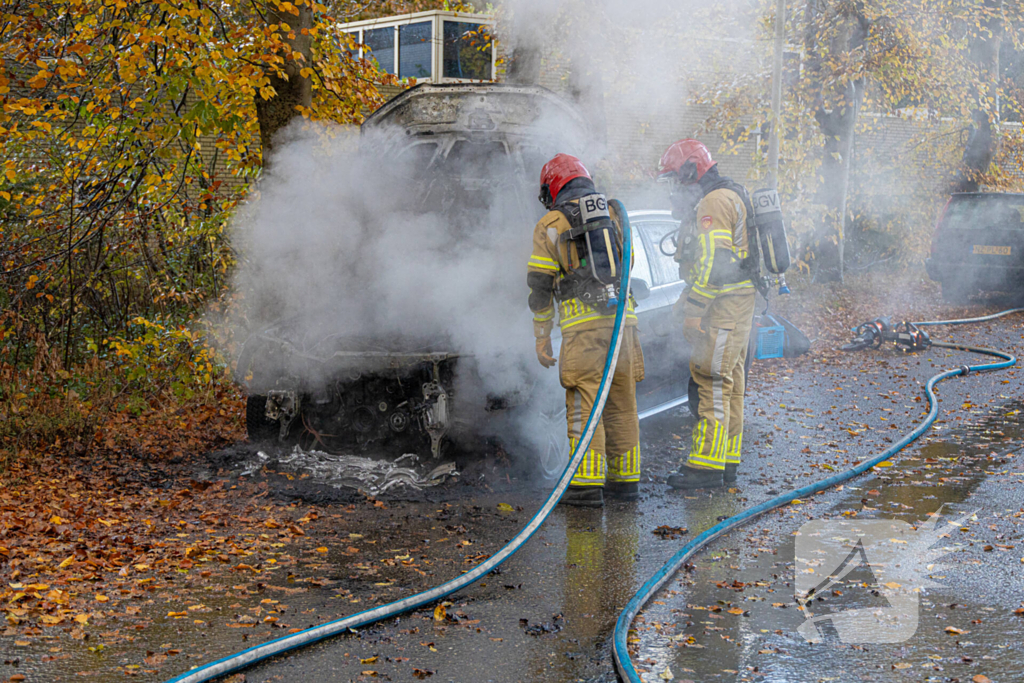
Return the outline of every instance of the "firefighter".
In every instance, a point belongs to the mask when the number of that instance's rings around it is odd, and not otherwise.
[[[689,455],[667,479],[670,486],[681,489],[712,487],[735,481],[742,447],[745,373],[744,369],[755,303],[756,253],[748,254],[748,217],[753,218],[753,210],[746,189],[720,173],[707,148],[697,140],[685,139],[672,144],[661,157],[659,179],[672,183],[673,215],[681,221],[676,257],[687,285],[673,311],[682,321],[682,334],[692,347],[689,370],[699,389],[698,421],[693,430]]]
[[[611,285],[594,279],[602,276],[595,264],[604,263],[606,282],[620,278],[623,221],[596,190],[588,171],[576,157],[559,153],[542,168],[540,200],[548,210],[534,228],[532,253],[528,262],[529,306],[534,315],[537,360],[547,369],[555,365],[551,336],[557,306],[562,341],[558,360],[560,381],[566,392],[567,427],[571,448],[576,447],[597,396],[613,331],[617,299],[606,297]],[[590,445],[561,501],[573,505],[596,507],[603,505],[603,490],[615,497],[633,501],[639,497],[640,460],[638,415],[636,404],[636,383],[643,379],[644,365],[637,333],[633,298],[629,299],[620,350],[605,408]]]

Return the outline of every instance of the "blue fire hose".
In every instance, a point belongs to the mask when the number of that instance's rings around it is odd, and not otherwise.
[[[613,330],[603,374],[595,403],[571,458],[550,495],[524,528],[507,544],[488,559],[471,570],[434,588],[385,605],[272,640],[191,670],[169,680],[168,683],[203,683],[223,675],[239,671],[263,660],[357,628],[364,627],[386,618],[410,611],[439,600],[479,580],[500,565],[526,543],[547,518],[565,491],[590,444],[606,403],[616,365],[626,319],[631,268],[622,266],[620,288]],[[626,210],[618,200],[610,200],[609,204],[621,218],[623,237],[622,264],[632,264],[631,230]]]
[[[1016,362],[1015,356],[999,351],[951,343],[932,342],[932,346],[973,352],[1003,359],[999,362],[973,366],[964,366],[935,375],[928,380],[925,389],[930,409],[923,422],[900,441],[881,454],[846,471],[771,499],[725,520],[701,533],[672,556],[637,592],[620,614],[615,627],[613,643],[613,656],[616,668],[622,680],[631,683],[643,683],[629,656],[627,637],[633,620],[650,599],[665,585],[685,563],[711,542],[751,520],[800,498],[810,496],[858,476],[901,451],[927,431],[938,417],[938,405],[934,387],[940,382],[956,376],[965,376],[970,373],[1000,370],[1013,366]],[[986,321],[1024,310],[1017,308],[978,318],[953,320],[916,322],[918,326],[929,325],[964,324]]]

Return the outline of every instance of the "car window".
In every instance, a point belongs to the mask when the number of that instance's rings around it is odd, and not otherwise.
[[[676,232],[679,226],[678,222],[669,220],[659,220],[657,221],[645,221],[639,224],[641,232],[648,247],[650,267],[652,273],[654,286],[669,284],[680,281],[679,270],[679,265],[672,256],[667,256],[661,251],[659,246],[665,235]],[[670,241],[666,241],[666,247],[670,249]]]
[[[447,155],[443,167],[446,172],[469,179],[487,179],[509,177],[513,172],[512,163],[504,143],[497,141],[484,141],[480,142],[465,140],[458,140],[453,145]]]
[[[649,263],[646,246],[641,239],[638,238],[638,232],[634,231],[634,238],[632,243],[633,253],[633,268],[630,276],[635,279],[641,279],[651,286],[651,276]]]
[[[412,173],[420,173],[430,165],[438,146],[437,142],[427,142],[414,144],[402,150],[398,158],[403,166],[407,166],[407,172]]]
[[[959,230],[968,230],[994,228],[1024,230],[1024,197],[1011,195],[1001,196],[995,195],[983,196],[968,196],[957,198],[951,203],[944,218],[944,226]]]

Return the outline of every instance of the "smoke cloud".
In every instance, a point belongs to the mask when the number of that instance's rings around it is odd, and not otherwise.
[[[505,5],[505,46],[540,45],[545,49],[540,82],[560,90],[580,104],[593,128],[583,140],[567,140],[563,120],[539,120],[536,137],[546,140],[520,168],[508,159],[486,156],[463,158],[458,169],[437,163],[427,172],[427,158],[413,153],[397,156],[371,151],[388,148],[389,140],[357,139],[353,131],[304,121],[293,125],[278,144],[257,191],[238,212],[231,227],[240,259],[234,287],[245,295],[244,319],[236,321],[244,336],[286,319],[289,337],[299,349],[313,353],[325,338],[344,338],[353,350],[396,351],[445,350],[473,357],[474,372],[459,374],[462,419],[485,421],[479,409],[485,397],[521,391],[543,375],[535,359],[525,276],[533,226],[544,210],[535,198],[540,165],[556,152],[576,153],[594,170],[598,186],[619,174],[622,160],[609,155],[608,137],[636,138],[636,153],[652,169],[685,104],[687,75],[701,63],[695,57],[713,34],[699,27],[716,25],[737,45],[739,37],[735,8],[753,8],[753,3],[675,2],[663,0],[641,3],[607,0],[597,3],[516,0]],[[461,193],[451,190],[456,175],[474,180]],[[653,126],[665,132],[646,136]],[[554,386],[555,369],[546,374]],[[328,378],[306,377],[308,383]]]

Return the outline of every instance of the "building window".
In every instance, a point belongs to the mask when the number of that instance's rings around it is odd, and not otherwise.
[[[477,80],[491,80],[492,55],[490,34],[486,25],[466,22],[443,21],[443,77]]]
[[[395,27],[385,27],[387,28],[369,29],[364,31],[364,43],[371,51],[369,58],[376,60],[380,70],[390,74],[395,74]]]
[[[432,22],[427,21],[399,26],[399,78],[431,78],[431,68],[432,48],[431,44]]]
[[[383,17],[341,24],[337,27],[357,43],[356,48],[338,44],[338,49],[352,58],[360,58],[379,69],[381,74],[395,75],[403,82],[415,79],[420,82],[492,81],[496,42],[493,37],[493,20],[489,15],[437,10],[430,10],[391,17]]]

